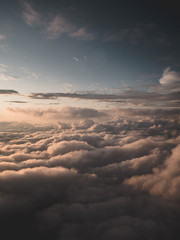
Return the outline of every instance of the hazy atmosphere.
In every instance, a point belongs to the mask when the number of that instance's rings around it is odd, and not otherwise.
[[[76,240],[137,240],[141,239],[154,240],[180,240],[179,226],[180,218],[180,46],[180,22],[178,1],[140,1],[113,1],[33,0],[0,0],[0,225],[1,235],[8,240],[13,239]]]

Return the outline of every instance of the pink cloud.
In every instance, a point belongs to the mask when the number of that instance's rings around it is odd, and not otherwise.
[[[29,2],[23,1],[22,0],[23,12],[22,10],[23,17],[27,25],[32,26],[30,27],[40,25],[42,24],[41,19],[41,14],[35,10]]]

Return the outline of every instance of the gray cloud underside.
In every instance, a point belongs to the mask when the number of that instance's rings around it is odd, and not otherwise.
[[[108,94],[86,93],[35,93],[31,93],[28,98],[37,99],[53,99],[55,100],[59,98],[72,98],[88,100],[108,101],[111,102],[118,102],[126,104],[127,103],[137,105],[151,106],[162,105],[167,106],[167,104],[171,107],[177,107],[179,106],[180,96],[180,92],[178,91],[166,93],[148,92],[132,90],[128,91],[124,91],[122,94]]]
[[[28,103],[25,101],[6,101],[4,102],[13,103],[17,103],[19,104],[24,103]]]
[[[0,89],[0,94],[19,94],[17,91],[8,89]]]
[[[125,113],[119,110],[122,115],[113,119],[113,113],[111,120],[102,119],[97,122],[90,117],[85,120],[83,114],[78,122],[72,121],[68,122],[61,119],[54,125],[34,125],[25,123],[7,122],[0,122],[0,212],[1,234],[10,240],[13,236],[18,236],[18,239],[83,239],[121,239],[126,240],[145,239],[162,240],[179,239],[180,197],[179,193],[180,183],[179,179],[180,149],[180,127],[179,114],[176,110],[149,111],[127,109]],[[71,108],[71,112],[77,110]]]

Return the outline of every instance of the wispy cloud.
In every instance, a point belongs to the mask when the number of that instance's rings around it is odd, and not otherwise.
[[[77,57],[73,57],[73,59],[74,61],[79,62],[79,59]]]
[[[54,19],[45,26],[45,31],[47,35],[48,39],[55,39],[61,36],[61,34],[65,33],[69,33],[69,32],[73,31],[74,27],[71,23],[70,23],[63,17],[59,15],[57,16],[55,16]]]
[[[15,108],[9,107],[5,110],[7,110],[9,114],[12,113],[16,115],[25,115],[30,117],[34,120],[35,119],[40,119],[45,118],[48,123],[49,119],[51,121],[56,121],[59,119],[64,120],[73,119],[75,120],[92,118],[93,119],[100,119],[106,117],[107,115],[105,112],[96,110],[97,109],[89,108],[69,107],[59,108],[51,108],[47,109],[33,108]]]
[[[28,98],[37,99],[42,99],[40,100],[47,99],[56,100],[60,98],[72,98],[84,100],[96,100],[101,102],[106,101],[104,102],[118,103],[123,105],[127,107],[128,106],[137,106],[141,107],[146,106],[152,106],[150,107],[157,106],[162,106],[167,107],[165,106],[170,106],[174,107],[176,104],[176,107],[179,106],[180,96],[180,92],[176,91],[177,92],[162,93],[156,92],[138,91],[133,89],[131,90],[122,91],[121,94],[112,94],[88,93],[75,93],[77,92],[71,93],[31,93]]]
[[[16,80],[18,80],[21,79],[17,76],[8,74],[9,73],[0,73],[0,80],[9,81],[10,80],[14,80],[12,81]]]
[[[81,27],[83,28],[80,28],[73,32],[69,34],[70,36],[77,39],[86,40],[94,40],[96,38],[95,34],[88,32],[88,31],[85,27]]]
[[[24,103],[28,103],[25,101],[5,101],[3,102],[14,103],[19,104]]]
[[[76,91],[63,93],[64,92],[58,92],[54,93],[50,92],[42,93],[44,92],[35,93],[31,93],[28,98],[43,100],[43,99],[56,100],[62,98],[68,98],[84,100],[95,100],[100,102],[104,102],[121,104],[121,106],[128,107],[136,106],[137,107],[172,107],[172,108],[176,107],[180,107],[180,72],[171,71],[168,67],[162,74],[162,75],[159,79],[159,83],[155,84],[149,88],[141,90],[137,90],[137,88],[125,89],[120,89],[109,93],[105,92],[88,91],[84,92],[80,92]],[[73,60],[77,62],[80,60],[73,56]]]
[[[22,6],[23,8],[23,12],[22,10],[23,17],[27,25],[32,26],[30,27],[40,25],[42,24],[41,19],[41,14],[33,8],[33,7],[30,3],[25,1],[21,1]]]
[[[80,27],[80,28],[75,24],[71,22],[66,18],[60,14],[56,16],[55,16],[53,20],[49,21],[48,23],[44,23],[44,31],[47,36],[48,39],[55,39],[59,38],[62,34],[66,34],[72,38],[75,38],[81,40],[91,40],[95,39],[95,35],[93,33],[89,32],[87,28],[85,27]]]
[[[62,34],[67,34],[69,37],[74,38],[81,40],[91,40],[95,39],[95,34],[91,32],[89,32],[88,28],[84,26],[80,26],[80,27],[76,24],[70,21],[60,13],[52,16],[52,13],[50,18],[49,16],[50,14],[46,16],[42,15],[40,12],[36,11],[32,5],[28,2],[26,2],[22,1],[23,12],[22,10],[23,17],[27,25],[31,27],[37,27],[37,26],[41,27],[42,31],[48,39],[55,39],[59,38]]]

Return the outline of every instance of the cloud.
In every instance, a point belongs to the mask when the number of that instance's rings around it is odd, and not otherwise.
[[[72,38],[75,38],[79,40],[93,40],[95,39],[95,35],[94,34],[89,32],[86,27],[82,27],[80,28],[76,25],[72,23],[67,19],[61,15],[58,15],[54,17],[54,19],[47,24],[44,25],[44,29],[45,33],[46,34],[48,39],[55,39],[59,38],[62,34],[66,34]]]
[[[81,93],[77,92],[71,93],[53,93],[49,92],[45,93],[31,93],[28,98],[37,99],[53,99],[55,100],[59,98],[73,98],[87,100],[96,100],[100,101],[118,103],[127,107],[128,106],[137,106],[141,107],[148,106],[154,106],[158,107],[162,106],[175,107],[179,107],[180,93],[178,90],[171,92],[173,91],[168,91],[168,92],[162,89],[160,91],[160,86],[158,85],[154,91],[144,91],[132,89],[133,90],[121,90],[119,94],[115,93],[107,94],[108,93],[85,92]],[[157,91],[158,86],[159,88]]]
[[[37,26],[38,24],[38,26],[42,24],[41,19],[41,14],[34,9],[30,3],[25,1],[21,1],[21,2],[23,9],[22,14],[25,21],[27,25],[33,27],[33,26]]]
[[[16,81],[20,79],[18,76],[13,75],[6,73],[0,73],[0,79],[6,81],[14,81],[15,80]]]
[[[79,59],[77,57],[73,57],[73,59],[74,61],[79,62]]]
[[[52,156],[63,155],[73,151],[88,150],[88,151],[93,150],[93,147],[90,146],[86,143],[82,141],[83,142],[79,141],[74,141],[75,140],[71,141],[61,141],[63,142],[53,144],[53,146],[51,146],[47,149],[48,153],[52,155]]]
[[[48,39],[54,39],[59,38],[61,34],[65,33],[69,33],[69,32],[73,31],[74,27],[73,25],[68,22],[65,18],[59,15],[58,16],[54,16],[56,17],[50,22],[48,26],[47,25],[45,30],[48,37]]]
[[[36,99],[56,99],[62,97],[72,98],[87,99],[97,100],[102,99],[118,99],[120,96],[115,95],[111,94],[104,94],[88,93],[32,93],[28,96],[31,98]]]
[[[137,189],[147,190],[148,191],[152,194],[157,195],[163,195],[174,199],[175,198],[179,199],[178,188],[179,190],[180,185],[179,168],[179,164],[180,160],[179,159],[180,149],[180,145],[179,145],[172,149],[172,153],[166,160],[163,165],[153,169],[153,173],[151,174],[144,175],[140,176],[135,176],[129,179],[125,179],[125,183],[131,185]]]
[[[5,89],[0,89],[0,94],[20,94],[18,92],[14,90],[11,90],[7,89],[9,90]]]
[[[41,124],[6,122],[0,122],[0,212],[1,234],[6,234],[7,240],[16,235],[21,239],[84,239],[124,239],[131,240],[143,238],[160,239],[167,240],[179,238],[179,177],[180,127],[178,110],[156,110],[152,111],[140,109],[122,109],[103,112],[111,118],[98,118],[90,119],[93,115],[97,116],[103,113],[94,111],[87,113],[90,109],[70,108],[65,108],[58,112],[59,116],[57,123]],[[48,113],[41,110],[40,115],[46,118]],[[32,110],[25,108],[27,113],[33,114]],[[21,115],[20,109],[16,108],[16,114]],[[7,231],[10,227],[14,231]],[[38,109],[34,112],[37,116]]]
[[[166,85],[175,85],[173,84],[177,85],[176,84],[180,85],[180,73],[173,71],[171,71],[169,67],[165,69],[162,76],[159,81],[161,83],[159,84]]]
[[[5,101],[3,102],[14,103],[20,104],[23,103],[28,103],[25,101]]]
[[[95,35],[95,34],[88,32],[86,28],[85,27],[81,27],[83,28],[80,28],[73,32],[69,34],[71,37],[82,40],[94,40],[96,38]]]
[[[63,14],[59,13],[55,15],[56,14],[48,14],[52,16],[50,18],[47,13],[47,16],[46,16],[35,10],[33,6],[29,2],[21,1],[22,7],[23,9],[22,14],[25,21],[28,26],[33,27],[41,27],[42,31],[48,39],[55,40],[53,39],[58,39],[62,34],[66,34],[70,37],[75,39],[87,41],[88,40],[93,40],[96,38],[94,33],[90,32],[87,27],[83,26],[79,26],[76,24],[71,22],[68,18],[63,16]]]
[[[103,118],[107,116],[107,115],[105,112],[96,110],[97,109],[85,108],[77,108],[67,107],[56,109],[58,108],[51,108],[43,110],[41,109],[20,108],[19,108],[16,108],[8,107],[7,110],[9,113],[17,114],[16,115],[20,114],[32,117],[39,119],[46,118],[45,121],[54,120],[56,121],[60,119],[65,119],[68,121],[73,118],[76,120],[80,119],[95,118]]]

